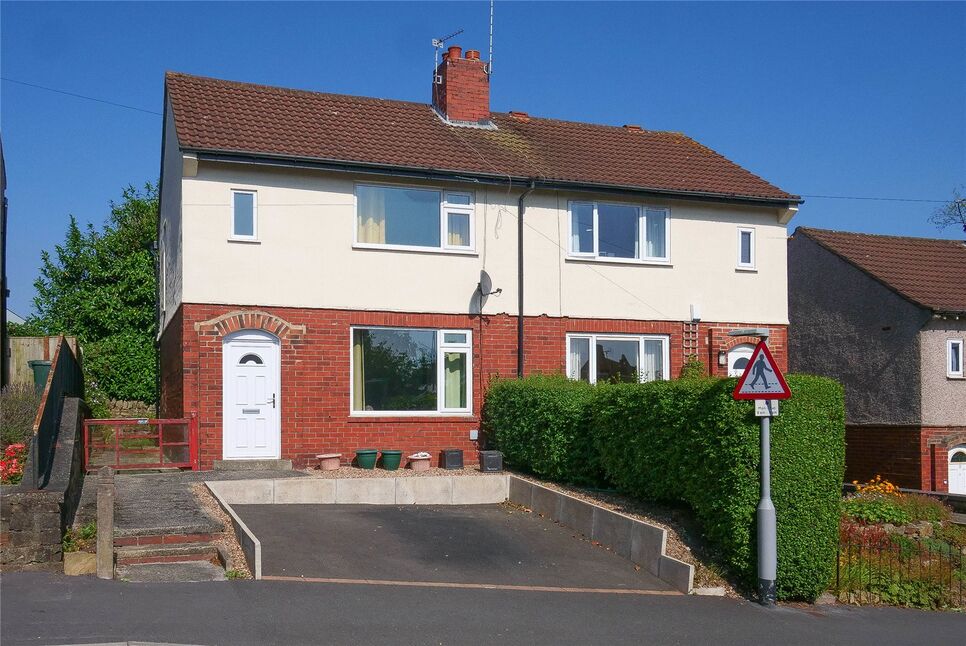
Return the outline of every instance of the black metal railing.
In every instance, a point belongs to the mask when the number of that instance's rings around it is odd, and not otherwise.
[[[966,608],[964,589],[966,582],[966,562],[961,545],[928,538],[916,540],[901,536],[891,537],[876,541],[865,540],[861,537],[840,542],[836,569],[835,592],[840,602],[858,604],[882,604],[935,609]]]

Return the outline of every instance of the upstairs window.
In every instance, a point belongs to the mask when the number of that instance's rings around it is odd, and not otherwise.
[[[668,222],[669,214],[667,209],[601,202],[572,202],[570,206],[570,256],[603,259],[651,261],[664,262],[668,261]]]
[[[964,378],[963,355],[963,339],[949,339],[947,342],[947,376],[951,378]]]
[[[230,238],[237,240],[257,240],[257,216],[256,193],[252,191],[232,190],[232,225]]]
[[[460,250],[473,250],[473,201],[470,193],[446,192],[432,190],[381,186],[359,185],[356,191],[356,243],[361,246],[373,246]]]
[[[737,231],[737,267],[740,269],[755,269],[756,265],[755,252],[755,230],[751,228],[747,228],[739,227]]]

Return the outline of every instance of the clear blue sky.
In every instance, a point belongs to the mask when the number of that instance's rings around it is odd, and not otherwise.
[[[497,2],[492,109],[523,110],[535,115],[619,125],[627,123],[684,132],[786,190],[798,194],[945,199],[966,180],[966,4],[828,3],[677,4],[529,3]],[[1,3],[1,76],[161,112],[163,71],[171,70],[298,88],[428,102],[433,52],[429,40],[463,27],[466,32],[454,42],[486,52],[488,2],[463,2],[377,4],[241,3]],[[0,122],[8,173],[10,306],[21,315],[30,312],[40,253],[62,240],[69,213],[100,226],[123,186],[158,179],[161,117],[5,82],[0,83]],[[870,232],[939,237],[963,237],[952,228],[941,234],[926,221],[936,204],[809,198],[792,224]]]

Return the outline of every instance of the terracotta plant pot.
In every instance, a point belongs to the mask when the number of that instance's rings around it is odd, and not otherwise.
[[[321,471],[330,471],[337,470],[340,466],[342,453],[330,453],[328,454],[323,454],[317,455],[319,462],[319,467]]]
[[[428,471],[430,468],[431,456],[428,454],[415,454],[409,456],[409,468],[415,472],[419,472]]]

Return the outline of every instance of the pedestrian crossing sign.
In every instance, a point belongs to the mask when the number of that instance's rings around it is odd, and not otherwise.
[[[765,343],[761,340],[755,348],[745,369],[738,381],[732,396],[737,400],[770,400],[787,399],[791,397],[791,392],[782,374]]]

